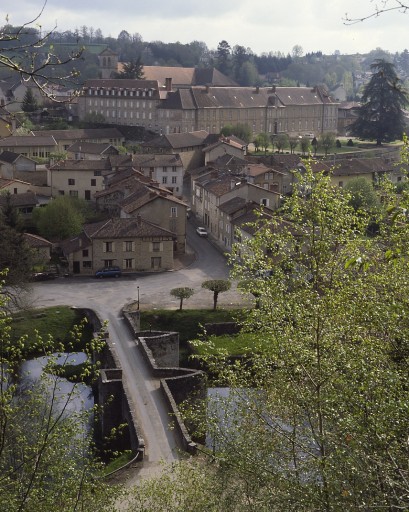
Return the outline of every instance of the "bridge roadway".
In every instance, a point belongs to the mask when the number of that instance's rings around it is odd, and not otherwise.
[[[189,225],[188,238],[190,257],[183,259],[188,266],[180,265],[177,271],[152,274],[137,274],[116,279],[108,279],[98,280],[88,277],[61,278],[54,281],[35,283],[33,287],[33,302],[35,307],[45,307],[58,304],[89,308],[95,310],[102,320],[107,320],[110,337],[123,369],[123,374],[134,404],[136,413],[146,446],[144,463],[138,472],[139,477],[152,473],[161,461],[171,462],[179,457],[178,447],[173,430],[169,428],[169,411],[160,391],[158,379],[153,378],[121,314],[122,307],[126,304],[135,301],[139,297],[141,311],[149,309],[177,309],[179,304],[169,293],[172,288],[180,286],[188,286],[194,288],[195,294],[185,302],[184,307],[212,308],[213,302],[213,293],[201,288],[201,283],[207,279],[217,279],[228,278],[228,269],[225,258],[208,241],[197,236],[194,232],[193,226]],[[220,307],[238,305],[243,302],[234,285],[231,290],[220,295],[219,301]]]

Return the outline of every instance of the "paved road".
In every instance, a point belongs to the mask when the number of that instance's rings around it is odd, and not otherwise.
[[[85,277],[62,278],[54,281],[33,284],[33,300],[36,307],[40,307],[60,304],[94,309],[103,320],[108,320],[109,324],[110,339],[115,343],[115,349],[122,366],[125,378],[133,400],[136,406],[138,421],[145,439],[147,463],[141,471],[148,471],[152,464],[156,466],[160,460],[171,461],[178,457],[177,445],[172,431],[168,427],[168,411],[162,399],[158,381],[152,377],[121,315],[122,306],[137,299],[139,291],[140,310],[159,308],[178,308],[180,302],[169,294],[170,289],[180,286],[188,286],[194,289],[195,293],[190,299],[185,301],[184,307],[213,307],[213,293],[200,287],[205,279],[227,278],[229,271],[224,257],[208,241],[197,236],[192,225],[189,225],[188,240],[191,256],[189,266],[176,271],[153,274],[141,274],[101,280]],[[232,290],[218,296],[220,307],[240,304],[241,300],[233,285]]]

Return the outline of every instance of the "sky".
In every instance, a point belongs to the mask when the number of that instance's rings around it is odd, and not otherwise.
[[[250,49],[256,54],[279,51],[288,54],[295,45],[300,45],[305,53],[319,50],[326,54],[332,54],[337,50],[343,54],[366,53],[378,47],[393,53],[409,47],[408,27],[409,23],[409,12],[392,11],[361,23],[345,25],[346,12],[351,18],[360,18],[374,12],[377,3],[381,5],[384,0],[226,0],[118,0],[48,0],[44,7],[44,0],[0,0],[0,27],[7,22],[15,26],[34,19],[45,7],[37,23],[45,30],[55,29],[61,32],[86,26],[101,30],[104,36],[116,37],[123,29],[132,34],[138,33],[145,42],[155,41],[188,43],[194,41],[202,41],[211,49],[216,49],[219,42],[225,39],[231,46],[240,45]],[[396,5],[395,0],[386,0],[390,7]]]

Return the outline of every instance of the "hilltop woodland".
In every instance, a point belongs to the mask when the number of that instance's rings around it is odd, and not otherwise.
[[[44,71],[44,76],[51,80],[56,73],[54,65],[58,65],[59,76],[64,75],[67,82],[79,76],[80,82],[92,78],[99,78],[98,54],[107,46],[118,53],[120,62],[134,62],[146,65],[179,66],[186,67],[204,67],[213,66],[232,78],[240,85],[245,86],[274,84],[288,86],[325,84],[330,90],[340,84],[344,86],[348,99],[352,100],[360,96],[360,82],[356,80],[358,76],[369,71],[371,63],[376,59],[385,59],[393,63],[404,81],[409,77],[409,50],[391,54],[378,47],[366,55],[342,55],[336,50],[333,55],[324,55],[320,50],[304,54],[301,45],[295,45],[289,54],[273,51],[267,51],[259,55],[239,44],[231,45],[226,40],[222,40],[216,49],[209,49],[204,41],[195,41],[185,44],[179,42],[171,43],[164,43],[160,41],[146,42],[139,33],[131,34],[125,30],[121,31],[117,38],[103,36],[101,30],[83,25],[80,29],[65,32],[51,31],[43,40],[42,50],[36,49],[36,58],[40,62],[51,53],[57,58]],[[18,34],[21,45],[32,45],[38,40],[40,35],[37,29],[32,27],[15,27],[6,24],[0,30],[1,36]],[[1,37],[2,53],[6,56],[12,56],[15,49],[15,40]],[[7,80],[11,77],[9,68],[0,66],[0,79]]]

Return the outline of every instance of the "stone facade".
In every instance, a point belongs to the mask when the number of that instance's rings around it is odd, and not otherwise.
[[[157,133],[169,134],[205,130],[209,133],[219,133],[226,124],[245,124],[251,128],[253,135],[263,132],[271,134],[285,133],[294,136],[327,132],[337,132],[338,106],[322,87],[262,87],[203,87],[193,86],[172,91],[170,86],[161,87],[157,81],[149,80],[90,80],[86,82],[82,95],[79,99],[79,115],[81,120],[89,113],[102,114],[107,123],[123,125],[141,126]]]

